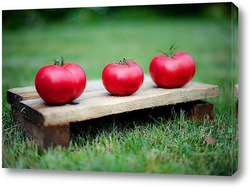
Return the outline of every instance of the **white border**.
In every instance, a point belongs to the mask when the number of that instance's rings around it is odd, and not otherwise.
[[[248,57],[247,50],[249,51],[249,12],[249,4],[247,1],[239,0],[232,1],[239,9],[239,32],[240,78],[240,109],[240,123],[239,170],[234,176],[230,177],[204,176],[165,175],[145,174],[108,173],[92,172],[56,171],[28,170],[0,169],[0,184],[9,187],[22,187],[22,185],[33,188],[38,186],[53,187],[71,187],[75,186],[86,187],[157,187],[193,187],[191,188],[197,187],[201,188],[206,187],[212,188],[219,187],[245,187],[250,180],[249,160],[250,130],[250,122],[246,119],[247,105],[249,104],[248,85],[247,81],[249,80],[248,75],[249,65],[250,61]],[[2,10],[23,9],[50,8],[83,7],[106,6],[134,5],[153,4],[170,4],[193,3],[224,2],[229,2],[227,1],[209,1],[199,0],[195,1],[183,0],[154,0],[156,1],[148,0],[111,0],[107,1],[101,0],[92,0],[88,1],[74,0],[69,1],[53,0],[34,1],[26,0],[10,0],[6,1],[3,0],[0,2]],[[2,65],[1,67],[1,74],[2,72]]]

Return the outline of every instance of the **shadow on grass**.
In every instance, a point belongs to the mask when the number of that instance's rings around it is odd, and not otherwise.
[[[70,125],[71,136],[71,140],[73,143],[76,142],[77,138],[82,137],[80,138],[88,137],[88,139],[94,139],[100,134],[104,131],[111,132],[115,130],[115,129],[124,133],[126,131],[135,129],[135,127],[139,126],[156,125],[160,125],[163,121],[163,120],[167,121],[171,121],[183,115],[186,117],[184,118],[192,119],[192,113],[190,110],[193,105],[201,101],[196,101],[194,102],[183,103],[172,105],[170,105],[139,110],[132,111],[119,114],[111,115],[95,119],[82,122],[78,122],[72,123]]]

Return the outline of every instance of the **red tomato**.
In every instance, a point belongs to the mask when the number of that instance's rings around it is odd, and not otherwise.
[[[194,59],[188,54],[184,52],[177,52],[177,53],[169,55],[169,54],[155,56],[150,63],[149,70],[152,79],[159,87],[172,88],[176,88],[184,86],[187,83],[193,78],[196,70],[196,65]]]
[[[103,84],[107,91],[114,95],[121,96],[125,96],[130,95],[136,92],[141,86],[143,82],[144,78],[144,73],[141,67],[136,63],[130,60],[128,60],[124,58],[123,61],[116,62],[108,64],[103,70],[102,74],[102,78]]]
[[[36,75],[35,82],[35,86],[38,93],[43,100],[49,104],[60,105],[68,103],[72,101],[80,96],[84,90],[86,85],[86,76],[84,70],[78,65],[71,62],[59,65],[51,65],[45,66],[40,69]]]

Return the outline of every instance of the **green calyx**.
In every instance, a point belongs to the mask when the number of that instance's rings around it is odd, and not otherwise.
[[[168,51],[168,52],[159,51],[161,52],[168,57],[173,58],[174,52],[174,50],[177,48],[174,48],[174,45],[176,44],[172,44]]]
[[[118,62],[117,60],[118,64],[123,65],[127,65],[127,61],[130,60],[124,57],[122,60],[118,60]]]
[[[62,59],[54,59],[54,65],[63,66],[64,64],[64,59],[62,55],[61,58]]]

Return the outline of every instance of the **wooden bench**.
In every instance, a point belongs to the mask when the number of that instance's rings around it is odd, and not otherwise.
[[[13,119],[19,124],[29,138],[32,139],[40,145],[41,149],[46,149],[51,146],[61,146],[67,148],[70,142],[70,124],[117,114],[158,107],[179,104],[187,104],[191,102],[196,101],[192,106],[190,111],[193,116],[199,119],[208,116],[209,119],[214,119],[213,104],[201,101],[202,99],[211,98],[218,96],[218,85],[213,85],[194,82],[191,82],[181,88],[173,89],[158,88],[147,75],[141,88],[134,94],[130,96],[120,97],[110,95],[103,86],[101,80],[94,80],[88,81],[84,93],[77,99],[72,102],[72,103],[60,106],[49,106],[40,98],[36,91],[34,86],[30,86],[26,87],[9,89],[7,92],[7,100],[12,108]]]

